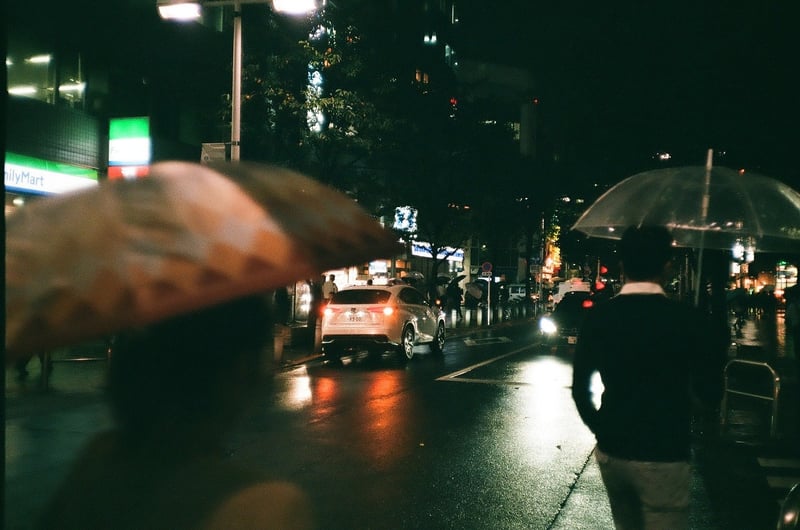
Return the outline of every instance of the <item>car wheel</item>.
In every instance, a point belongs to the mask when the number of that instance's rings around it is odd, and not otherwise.
[[[439,322],[436,331],[433,342],[431,344],[431,350],[433,353],[442,354],[445,341],[445,327],[443,323]]]
[[[409,360],[413,357],[414,337],[414,331],[412,326],[408,325],[403,329],[398,350],[401,360]]]

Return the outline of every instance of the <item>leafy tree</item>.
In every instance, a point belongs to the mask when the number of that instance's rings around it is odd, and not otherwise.
[[[393,120],[376,106],[375,101],[385,89],[385,77],[370,75],[369,70],[376,60],[361,44],[357,29],[352,23],[332,21],[327,14],[309,18],[301,23],[261,11],[242,19],[251,22],[245,30],[245,52],[242,87],[242,142],[245,159],[271,162],[296,168],[349,193],[369,207],[374,206],[383,195],[381,178],[371,166],[375,151]],[[226,101],[222,118],[229,119],[229,107]],[[321,81],[316,90],[311,80]]]
[[[396,206],[410,205],[418,209],[418,239],[431,243],[435,257],[444,249],[462,247],[478,229],[483,229],[482,239],[499,252],[513,248],[511,241],[519,234],[521,224],[513,212],[521,176],[516,144],[505,126],[484,126],[469,108],[459,109],[453,74],[442,60],[409,55],[409,50],[386,37],[385,16],[369,2],[354,2],[298,23],[265,12],[258,16],[245,15],[245,61],[243,72],[242,142],[244,158],[269,161],[294,167],[347,192],[375,212],[392,213]],[[431,82],[415,78],[415,66],[422,63],[430,70]],[[434,260],[432,280],[446,258]],[[315,89],[309,79],[323,81]]]

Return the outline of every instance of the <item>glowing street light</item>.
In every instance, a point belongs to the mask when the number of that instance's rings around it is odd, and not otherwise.
[[[199,20],[202,15],[202,7],[234,6],[233,29],[233,54],[231,138],[231,161],[240,161],[241,109],[242,50],[241,4],[271,4],[274,11],[295,15],[299,15],[311,13],[317,9],[317,0],[212,0],[196,2],[189,2],[182,0],[157,0],[157,5],[161,18],[166,20],[185,21]]]

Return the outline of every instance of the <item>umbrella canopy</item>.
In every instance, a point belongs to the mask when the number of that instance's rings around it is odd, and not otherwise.
[[[104,181],[93,189],[34,201],[7,218],[6,289],[6,359],[106,335],[243,296],[263,292],[318,274],[333,267],[355,264],[374,258],[389,257],[399,250],[395,238],[348,197],[296,172],[276,167],[241,163],[207,166],[183,162],[168,162],[152,165],[149,177],[131,181]]]
[[[631,225],[641,226],[647,224],[664,225],[670,229],[678,246],[730,250],[736,242],[760,252],[792,251],[800,248],[800,193],[777,180],[749,172],[743,173],[722,167],[689,166],[643,172],[625,179],[606,192],[585,211],[572,228],[593,237],[619,239],[624,229]]]
[[[439,285],[446,285],[450,283],[451,279],[449,275],[439,274],[436,279],[436,284]]]
[[[466,275],[458,275],[449,281],[449,285],[456,284],[457,284],[466,278]]]
[[[482,299],[485,295],[486,290],[488,289],[487,282],[478,280],[466,284],[466,290],[468,294],[474,298],[478,299]]]

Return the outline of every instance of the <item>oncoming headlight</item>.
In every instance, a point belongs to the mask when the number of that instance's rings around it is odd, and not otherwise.
[[[557,333],[557,327],[554,321],[547,317],[542,317],[539,322],[539,327],[541,332],[545,334],[551,335]]]

